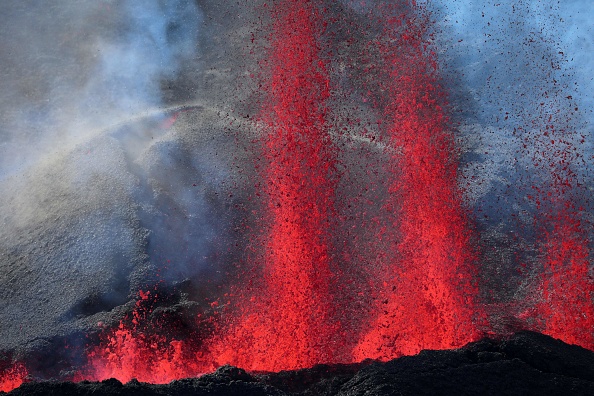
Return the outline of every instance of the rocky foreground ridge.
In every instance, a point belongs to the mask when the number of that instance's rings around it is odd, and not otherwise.
[[[8,395],[161,395],[337,395],[413,395],[426,394],[457,395],[594,395],[594,352],[533,332],[520,332],[509,338],[502,340],[485,339],[456,350],[436,351],[423,351],[416,356],[404,357],[384,363],[367,361],[356,365],[320,365],[307,369],[274,373],[247,373],[241,369],[229,366],[222,367],[214,373],[195,378],[174,381],[166,385],[154,385],[131,381],[125,385],[114,379],[98,382],[29,382],[12,391]]]

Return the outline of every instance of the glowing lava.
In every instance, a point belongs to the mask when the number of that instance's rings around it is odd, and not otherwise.
[[[589,266],[589,250],[585,240],[585,234],[578,217],[581,213],[575,210],[568,201],[560,203],[565,207],[559,208],[557,213],[547,218],[552,228],[545,234],[544,243],[544,254],[546,258],[542,277],[543,283],[543,302],[538,308],[539,314],[544,323],[543,332],[571,344],[579,345],[594,351],[594,283],[588,272]]]
[[[28,372],[25,366],[21,364],[17,363],[12,366],[4,371],[0,373],[0,392],[9,392],[14,389],[20,386],[24,381],[28,374]]]
[[[537,193],[534,197],[537,208],[535,222],[540,235],[538,239],[543,262],[542,279],[542,301],[536,308],[537,319],[541,324],[538,330],[569,343],[579,345],[594,351],[594,280],[589,273],[590,265],[590,250],[587,230],[589,226],[583,206],[584,202],[583,196],[587,196],[590,192],[585,191],[572,167],[579,162],[582,155],[573,142],[575,138],[569,126],[561,127],[552,124],[548,124],[533,137],[529,133],[526,140],[531,142],[536,149],[535,167],[546,176],[541,187],[534,187]],[[563,115],[556,102],[552,100],[550,104],[557,117]],[[541,120],[553,120],[552,115],[542,114]]]
[[[423,349],[442,349],[459,347],[480,337],[475,324],[482,314],[473,299],[477,293],[472,265],[475,259],[457,180],[456,148],[452,134],[447,128],[444,93],[437,80],[436,55],[426,43],[426,18],[414,7],[404,14],[387,18],[384,35],[378,41],[383,58],[383,66],[388,70],[387,83],[388,98],[384,108],[387,124],[385,128],[392,146],[402,148],[402,154],[394,154],[391,165],[392,175],[390,194],[385,205],[386,215],[391,217],[399,236],[392,242],[398,258],[389,262],[381,272],[375,313],[377,317],[371,322],[368,333],[360,341],[355,353],[356,359],[375,358],[385,360],[404,355],[416,354]],[[388,14],[400,11],[387,8]]]
[[[92,348],[87,355],[88,361],[87,368],[76,375],[75,380],[89,380],[100,381],[111,378],[115,378],[124,383],[134,379],[144,382],[159,384],[164,384],[176,379],[194,377],[207,372],[212,372],[216,367],[204,363],[206,360],[202,354],[195,349],[199,346],[164,335],[156,334],[152,328],[144,329],[143,325],[148,322],[148,316],[152,313],[153,309],[151,305],[158,297],[141,291],[130,321],[126,320],[121,321],[117,329],[110,330],[103,334],[101,344]]]
[[[477,301],[478,287],[475,282],[477,258],[474,250],[471,230],[458,184],[457,147],[447,118],[448,104],[439,80],[437,58],[428,40],[428,17],[422,5],[383,6],[376,26],[384,29],[375,42],[379,55],[377,67],[383,74],[378,102],[382,120],[381,128],[393,152],[386,169],[390,188],[382,209],[389,228],[379,233],[376,239],[388,244],[391,254],[375,256],[390,257],[372,268],[356,268],[370,273],[373,307],[349,312],[357,330],[347,336],[339,321],[337,301],[362,299],[341,290],[333,243],[341,231],[336,225],[335,196],[338,183],[337,150],[329,135],[328,105],[331,91],[330,64],[322,50],[325,44],[325,10],[312,1],[279,0],[271,11],[272,27],[263,83],[264,107],[259,117],[264,126],[261,139],[260,168],[262,203],[258,231],[252,238],[253,254],[246,270],[235,281],[211,339],[206,333],[199,343],[151,331],[141,325],[152,312],[143,305],[149,298],[149,293],[142,293],[130,320],[123,321],[118,328],[105,334],[100,345],[89,350],[87,370],[78,378],[100,380],[113,377],[125,382],[134,378],[154,384],[206,373],[226,363],[252,371],[277,371],[309,367],[319,363],[351,362],[371,358],[386,360],[428,349],[447,349],[459,347],[479,338],[486,319],[483,308]],[[581,212],[569,192],[575,187],[574,176],[565,165],[573,159],[561,154],[573,151],[562,135],[547,128],[558,146],[563,141],[563,152],[552,150],[543,142],[527,142],[538,147],[555,170],[550,173],[551,184],[541,187],[539,210],[543,263],[542,304],[536,308],[545,333],[594,349],[592,283],[588,273],[590,255]],[[344,266],[361,265],[353,260]]]
[[[268,66],[269,78],[266,83],[268,96],[262,118],[266,126],[262,144],[266,167],[263,172],[266,213],[263,217],[262,254],[262,277],[251,291],[245,290],[238,292],[252,302],[244,302],[238,317],[223,344],[228,346],[221,353],[219,362],[232,364],[251,370],[276,371],[310,366],[322,362],[333,362],[336,349],[335,338],[339,331],[332,321],[333,298],[330,292],[332,279],[330,251],[330,218],[333,213],[335,183],[332,176],[335,160],[335,150],[328,134],[326,122],[326,104],[330,88],[326,61],[320,54],[323,19],[322,11],[313,2],[297,0],[284,0],[276,4],[272,13],[274,22]]]

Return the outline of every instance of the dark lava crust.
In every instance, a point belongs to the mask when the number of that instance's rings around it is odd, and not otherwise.
[[[500,341],[485,339],[456,350],[442,351],[423,351],[416,356],[404,357],[385,363],[367,361],[358,365],[319,365],[309,369],[260,374],[249,374],[242,370],[231,366],[222,367],[214,373],[197,378],[174,381],[166,385],[153,385],[132,381],[124,385],[113,378],[99,383],[87,382],[76,383],[58,382],[25,383],[8,395],[251,395],[417,395],[421,394],[468,395],[594,395],[594,352],[533,332],[521,332],[508,339]]]

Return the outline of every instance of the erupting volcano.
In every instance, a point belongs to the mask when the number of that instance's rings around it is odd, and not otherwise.
[[[89,274],[107,279],[51,322],[60,330],[45,344],[60,341],[69,349],[54,360],[58,373],[45,376],[43,364],[29,365],[26,352],[0,359],[0,391],[9,391],[31,380],[55,378],[73,381],[131,380],[159,384],[214,372],[221,366],[232,365],[253,373],[310,368],[319,364],[359,364],[369,358],[384,362],[425,350],[458,349],[487,335],[506,336],[517,330],[537,331],[594,351],[594,285],[591,260],[592,217],[589,134],[579,129],[579,109],[553,65],[557,55],[546,53],[553,69],[534,89],[539,95],[534,115],[516,114],[513,125],[487,126],[520,148],[508,156],[514,164],[514,177],[496,173],[488,181],[468,172],[490,162],[488,145],[462,127],[472,110],[461,109],[468,87],[457,87],[463,76],[444,65],[441,35],[449,19],[438,22],[429,3],[414,1],[351,1],[275,0],[234,8],[237,25],[222,20],[211,30],[231,31],[247,60],[228,59],[219,33],[213,33],[213,42],[199,42],[214,63],[200,59],[193,66],[205,69],[201,88],[213,96],[213,108],[191,100],[193,72],[177,65],[155,74],[164,98],[181,96],[187,104],[173,104],[110,127],[85,143],[83,133],[66,136],[76,141],[71,155],[90,176],[77,176],[77,167],[59,162],[55,168],[69,174],[78,191],[117,174],[106,195],[91,206],[72,209],[74,220],[51,216],[77,230],[79,219],[108,218],[89,234],[122,248],[96,253],[107,262],[119,264]],[[493,248],[511,252],[506,263],[497,263],[497,274],[507,282],[501,292],[493,286],[490,250],[480,244],[492,237],[516,242]],[[484,210],[494,198],[475,192],[503,183],[515,196],[501,213],[511,213],[508,219]],[[176,36],[186,26],[178,21],[164,24],[164,41],[179,44],[169,55],[183,65],[187,45]],[[30,265],[19,239],[4,238],[1,258]],[[16,232],[37,226],[25,206],[34,204],[35,196],[7,219]],[[64,236],[65,243],[53,257],[63,261],[80,240]],[[150,14],[131,0],[130,12],[139,14],[138,27],[148,23]],[[105,174],[93,163],[110,157],[114,152],[113,169]],[[135,227],[133,232],[118,232],[111,242],[110,227]],[[220,12],[219,6],[206,7],[204,23]],[[85,243],[83,259],[100,250]],[[235,87],[233,92],[216,89],[221,80]],[[8,285],[16,276],[8,269],[1,279]],[[88,271],[79,259],[72,273]],[[113,19],[109,6],[97,13]],[[19,200],[10,196],[0,202],[9,205]],[[151,40],[130,40],[148,46]],[[243,9],[249,22],[241,21]],[[183,9],[196,12],[193,4]]]

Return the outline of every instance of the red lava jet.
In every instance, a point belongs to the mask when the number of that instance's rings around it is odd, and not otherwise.
[[[385,15],[396,14],[385,22],[383,35],[377,42],[383,59],[382,66],[388,70],[386,90],[388,98],[383,110],[386,121],[384,127],[392,146],[401,148],[402,153],[392,156],[390,194],[385,203],[386,216],[390,216],[397,234],[391,242],[397,256],[379,275],[379,291],[376,297],[376,316],[370,324],[368,333],[361,339],[355,353],[356,359],[373,358],[387,360],[403,355],[413,355],[424,349],[442,349],[458,347],[477,339],[480,335],[476,324],[482,315],[474,300],[478,290],[473,280],[475,260],[468,225],[457,182],[456,148],[453,135],[448,128],[447,104],[444,92],[438,82],[436,54],[427,43],[427,19],[422,10],[413,6],[408,12],[397,14],[401,9],[386,9]]]
[[[248,281],[240,280],[234,289],[231,318],[201,352],[183,356],[182,351],[194,349],[180,341],[172,341],[138,332],[135,325],[145,316],[135,309],[132,328],[123,323],[89,354],[90,368],[81,378],[104,379],[112,377],[125,381],[135,378],[155,384],[212,371],[219,365],[230,364],[254,371],[274,371],[307,367],[323,362],[334,362],[338,330],[332,321],[332,296],[330,292],[332,277],[329,242],[330,232],[330,217],[333,213],[334,181],[330,176],[334,167],[334,149],[327,130],[325,102],[330,90],[326,63],[319,55],[321,44],[318,40],[323,28],[323,15],[314,3],[287,0],[277,5],[273,12],[274,22],[268,70],[270,77],[266,82],[269,94],[261,117],[267,128],[262,139],[263,156],[267,167],[261,171],[264,182],[263,196],[267,198],[262,219],[263,235],[254,236],[265,252],[255,266],[262,265],[262,279]],[[147,298],[143,293],[141,301]]]
[[[541,292],[542,298],[535,311],[536,321],[540,323],[538,330],[566,342],[594,350],[594,281],[589,273],[590,255],[588,234],[589,224],[585,213],[583,196],[589,194],[584,188],[573,168],[580,161],[583,155],[574,143],[577,136],[571,129],[572,114],[568,114],[560,104],[556,96],[570,101],[571,96],[567,97],[557,88],[555,83],[549,90],[546,102],[541,103],[539,118],[532,121],[536,131],[526,134],[525,141],[534,148],[533,161],[536,169],[543,173],[545,179],[540,186],[533,186],[534,195],[529,196],[535,201],[536,209],[535,223],[539,234],[538,241],[541,247],[540,253],[543,261]]]
[[[267,201],[262,222],[264,234],[260,236],[263,253],[261,259],[262,279],[255,281],[249,290],[241,287],[237,294],[246,299],[233,321],[219,358],[219,363],[228,363],[251,370],[277,371],[311,366],[321,362],[334,362],[339,332],[332,320],[333,309],[330,234],[330,223],[334,210],[335,180],[331,177],[335,162],[335,150],[329,136],[326,115],[326,101],[331,93],[326,61],[320,54],[322,46],[320,40],[324,19],[322,12],[315,3],[298,0],[285,0],[276,4],[272,13],[274,22],[265,84],[268,94],[262,116],[265,126],[262,142],[265,167],[262,171],[264,195]]]
[[[542,279],[542,302],[537,308],[537,316],[544,324],[542,332],[571,344],[579,345],[594,351],[594,304],[592,303],[594,286],[592,278],[589,274],[589,249],[587,245],[584,228],[580,219],[581,210],[577,210],[572,202],[563,197],[559,199],[552,199],[551,206],[554,214],[547,214],[543,216],[543,227],[549,228],[543,231],[543,253],[545,257]]]

